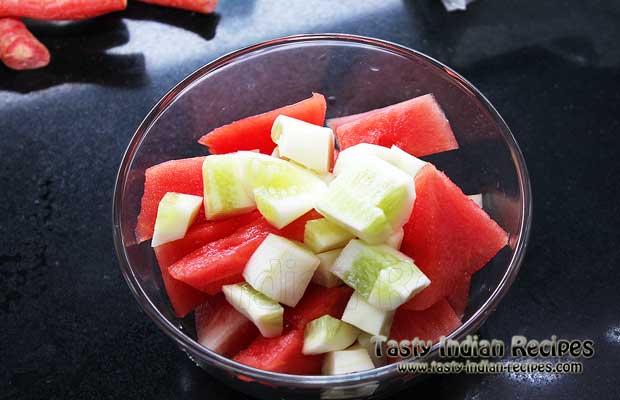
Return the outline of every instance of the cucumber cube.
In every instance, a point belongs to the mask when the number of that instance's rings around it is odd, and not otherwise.
[[[315,208],[328,219],[344,227],[352,233],[370,243],[383,243],[393,232],[401,227],[409,218],[415,198],[414,181],[409,175],[380,158],[369,156],[355,164],[349,164],[336,178],[330,185],[326,193],[319,201]]]
[[[306,221],[304,233],[304,243],[317,254],[326,251],[344,247],[354,236],[347,230],[325,218]]]
[[[404,238],[404,232],[403,228],[400,228],[391,235],[388,238],[385,243],[387,245],[397,250],[399,250],[401,246],[403,238]]]
[[[171,192],[167,192],[160,201],[154,228],[154,232],[151,243],[152,248],[165,243],[183,238],[197,215],[203,200],[202,197]]]
[[[239,153],[230,153],[232,154],[212,155],[206,157],[202,167],[204,191],[205,195],[204,200],[206,216],[209,220],[247,212],[255,208],[255,203],[248,191],[247,182],[245,174],[246,158]],[[250,152],[245,152],[251,154],[257,154]]]
[[[414,177],[420,169],[426,165],[426,162],[419,159],[394,145],[390,148],[372,144],[365,143],[361,143],[348,148],[339,153],[337,162],[334,168],[334,172],[337,176],[351,165],[359,164],[365,158],[371,156],[377,157],[387,162],[400,169],[412,177]]]
[[[334,375],[351,373],[373,369],[374,365],[365,348],[358,345],[354,345],[347,349],[328,353],[323,361],[322,372],[325,375]]]
[[[308,355],[326,353],[332,351],[342,350],[352,345],[356,340],[360,332],[357,328],[347,323],[328,315],[325,315],[308,323],[305,328],[304,337],[304,341],[302,353]]]
[[[312,282],[324,287],[329,288],[343,284],[342,280],[332,273],[331,269],[335,261],[339,255],[342,249],[333,250],[317,254],[315,255],[321,260],[312,278]]]
[[[351,240],[334,263],[331,271],[348,285],[356,290],[357,294],[375,307],[389,311],[394,310],[430,284],[430,280],[422,273],[408,256],[386,245],[369,245],[360,240]]]
[[[366,349],[375,367],[383,366],[387,364],[387,359],[385,346],[383,346],[382,351],[382,356],[377,358],[376,352],[377,338],[379,343],[384,343],[387,341],[387,337],[383,336],[377,336],[371,335],[365,332],[362,332],[357,339],[358,344]]]
[[[253,254],[246,265],[243,274],[244,278],[252,287],[275,301],[294,307],[302,297],[320,262],[319,258],[301,244],[270,233]]]
[[[238,311],[253,322],[258,328],[261,334],[265,337],[273,337],[281,335],[283,328],[283,307],[279,304],[253,288],[246,282],[232,285],[226,285],[221,288],[228,302]]]
[[[355,291],[346,306],[342,317],[342,321],[346,322],[358,328],[363,331],[373,335],[379,335],[388,336],[393,319],[394,311],[388,311],[380,309],[368,303]]]
[[[332,129],[315,125],[293,118],[283,115],[281,115],[276,118],[272,127],[272,139],[278,146],[280,156],[290,159],[302,165],[307,168],[319,173],[328,173],[330,169],[333,158],[334,148],[334,135]]]

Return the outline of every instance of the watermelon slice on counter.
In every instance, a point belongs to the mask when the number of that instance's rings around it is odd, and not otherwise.
[[[276,145],[271,138],[271,128],[278,115],[284,115],[323,127],[326,110],[326,102],[324,96],[314,92],[311,98],[261,114],[249,117],[218,128],[206,134],[199,139],[199,143],[209,147],[209,151],[213,154],[220,154],[229,153],[241,150],[253,150],[257,149],[264,154],[271,154]]]
[[[390,338],[398,341],[406,339],[410,340],[417,337],[422,340],[430,340],[434,343],[438,342],[441,336],[446,336],[462,325],[461,321],[446,299],[442,299],[433,306],[423,311],[414,311],[406,310],[401,308],[396,311],[390,332]]]
[[[348,120],[331,120],[330,124],[337,127],[335,131],[341,150],[360,143],[367,143],[380,145],[386,147],[397,146],[401,149],[417,157],[455,149],[459,147],[451,127],[442,110],[432,94],[428,94],[383,108],[360,114],[346,117]]]
[[[259,336],[259,332],[255,325],[228,303],[222,293],[210,298],[195,310],[195,323],[198,342],[202,345],[220,354],[228,357],[232,356],[248,346],[255,338]]]
[[[156,217],[160,201],[167,192],[174,192],[199,196],[203,196],[202,164],[205,157],[191,158],[167,161],[148,168],[145,172],[144,192],[141,201],[141,208],[137,220],[135,232],[136,238],[138,243],[151,239],[153,235]],[[205,221],[204,211],[202,208],[194,223],[200,223]]]
[[[305,355],[302,353],[304,338],[304,329],[296,329],[285,333],[281,336],[271,338],[267,338],[260,336],[251,343],[248,347],[237,354],[233,359],[238,362],[256,368],[268,371],[291,374],[308,375],[313,375],[320,374],[323,355]]]
[[[413,310],[423,310],[455,292],[456,288],[487,263],[507,244],[508,234],[479,207],[464,194],[446,175],[439,171],[429,163],[415,176],[416,200],[409,222],[403,227],[404,235],[401,251],[414,259],[417,265],[431,281],[431,284],[402,307]]]

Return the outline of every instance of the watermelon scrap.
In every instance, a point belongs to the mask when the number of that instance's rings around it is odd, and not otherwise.
[[[300,102],[257,115],[249,117],[215,129],[201,137],[198,142],[209,147],[209,151],[213,154],[220,154],[229,153],[241,150],[253,150],[257,149],[264,154],[271,154],[276,145],[271,138],[271,128],[278,115],[284,115],[305,121],[316,125],[323,126],[326,112],[326,102],[324,96],[314,92],[311,97]]]
[[[177,316],[183,317],[207,299],[207,295],[184,283],[173,278],[169,273],[169,266],[207,243],[226,237],[241,227],[260,217],[257,211],[224,220],[216,221],[210,221],[190,227],[184,238],[155,247],[154,249],[166,291],[170,302]]]
[[[462,325],[458,317],[446,299],[442,299],[433,306],[423,311],[412,311],[401,308],[397,309],[390,332],[390,338],[398,341],[406,339],[411,340],[417,337],[419,340],[430,340],[434,343],[438,342],[441,336],[446,336]]]
[[[485,265],[507,244],[508,234],[479,207],[464,194],[446,175],[439,171],[431,164],[427,164],[415,177],[416,201],[410,218],[403,228],[404,236],[400,250],[415,260],[416,264],[431,281],[430,285],[402,306],[407,309],[416,310],[423,310],[436,303],[441,299],[454,293],[457,286]]]
[[[137,244],[152,238],[159,204],[160,201],[167,192],[174,192],[199,196],[203,196],[202,165],[205,157],[197,157],[185,159],[172,160],[158,164],[147,169],[145,173],[144,193],[141,200],[141,208],[137,220],[135,232]],[[202,207],[199,214],[196,218],[194,224],[206,221]]]
[[[195,321],[197,336],[197,341],[202,345],[214,351],[219,354],[229,357],[237,353],[248,346],[259,334],[259,332],[255,325],[227,302],[223,294],[219,294],[210,298],[195,310]]]
[[[206,244],[190,253],[170,266],[169,271],[172,277],[206,293],[213,295],[221,291],[221,286],[244,281],[242,274],[246,264],[251,256],[270,232],[293,240],[302,241],[306,220],[322,218],[316,211],[310,211],[280,230],[270,225],[262,216],[243,226],[227,237]]]
[[[341,150],[360,143],[367,143],[390,147],[394,145],[417,157],[455,149],[459,147],[453,132],[441,108],[431,93],[380,109],[354,116],[350,116],[351,121],[337,127],[336,134]],[[333,119],[330,124],[334,125]]]
[[[291,330],[278,337],[268,338],[260,336],[251,343],[248,347],[237,354],[232,360],[252,367],[268,371],[290,374],[309,375],[316,375],[320,374],[323,355],[304,355],[302,352],[304,337],[304,332],[301,328],[296,330]]]
[[[297,306],[293,308],[286,308],[284,315],[285,326],[295,329],[304,329],[306,324],[311,321],[324,315],[328,314],[335,318],[341,318],[347,303],[354,290],[347,286],[342,286],[330,288],[325,288],[314,284],[310,284]]]

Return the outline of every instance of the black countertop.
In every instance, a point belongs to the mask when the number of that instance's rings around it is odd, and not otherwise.
[[[482,337],[507,339],[516,333],[543,340],[551,335],[595,340],[596,355],[585,363],[584,375],[462,375],[433,377],[400,394],[398,398],[480,399],[619,398],[620,338],[619,242],[620,110],[620,2],[605,1],[571,1],[478,0],[465,12],[447,14],[437,0],[297,1],[222,0],[217,15],[208,16],[132,3],[127,11],[78,24],[34,25],[33,29],[53,53],[52,65],[44,70],[16,73],[0,67],[0,216],[0,398],[149,398],[241,398],[240,394],[220,384],[198,368],[141,312],[122,278],[113,249],[110,212],[114,178],[125,147],[141,119],[166,91],[196,68],[233,49],[276,37],[299,33],[346,32],[386,39],[427,53],[459,71],[485,93],[510,125],[525,155],[532,178],[534,197],[534,222],[528,255],[516,283],[480,332]]]

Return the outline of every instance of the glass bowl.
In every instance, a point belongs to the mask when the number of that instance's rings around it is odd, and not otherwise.
[[[458,339],[477,330],[495,308],[514,280],[524,256],[531,220],[531,189],[524,159],[510,130],[495,109],[476,88],[455,72],[428,56],[395,44],[375,39],[341,34],[322,34],[287,37],[251,46],[223,56],[194,72],[166,94],[149,113],[139,127],[128,146],[118,173],[113,202],[113,216],[115,247],[123,274],[136,299],[149,317],[198,365],[239,390],[261,398],[293,398],[302,397],[343,398],[386,395],[417,377],[398,373],[394,364],[368,371],[338,376],[299,376],[262,371],[235,362],[199,345],[196,341],[192,315],[183,319],[176,317],[167,299],[150,243],[135,244],[134,231],[142,193],[145,168],[167,160],[207,154],[206,148],[196,142],[201,135],[221,125],[309,97],[312,92],[324,93],[328,101],[328,118],[365,111],[402,101],[422,94],[433,93],[445,111],[461,147],[457,150],[426,157],[444,171],[468,194],[483,192],[485,210],[510,234],[509,244],[482,270],[474,276],[469,303],[461,326],[448,337]],[[427,359],[437,357],[436,344]]]

